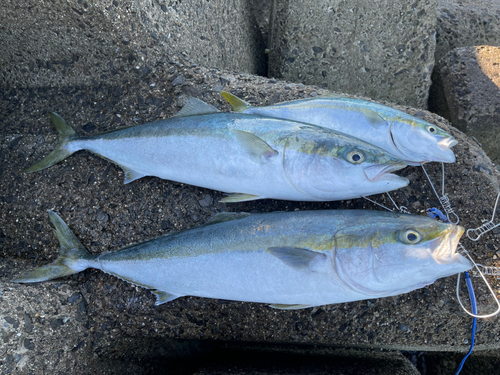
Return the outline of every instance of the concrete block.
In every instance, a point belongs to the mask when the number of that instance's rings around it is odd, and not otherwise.
[[[448,108],[447,114],[453,125],[478,140],[494,163],[498,163],[500,159],[500,99],[500,47],[483,46],[457,48],[450,52],[442,59],[437,67],[438,72],[442,81],[443,92]]]
[[[117,81],[123,79],[122,70],[128,65],[136,67],[136,78],[142,78],[154,71],[158,64],[168,63],[165,58],[167,52],[181,53],[190,58],[190,63],[256,74],[265,74],[265,46],[248,1],[244,0],[225,0],[213,2],[203,0],[189,1],[135,1],[131,0],[109,1],[71,2],[27,0],[22,2],[0,1],[0,48],[2,52],[0,59],[0,80],[2,85],[26,87],[54,86],[87,84],[113,78]]]
[[[0,156],[4,161],[0,166],[0,319],[0,361],[19,373],[103,373],[103,368],[126,374],[151,373],[171,362],[165,360],[166,340],[190,340],[296,344],[373,349],[465,352],[469,347],[471,319],[460,309],[455,296],[456,277],[442,279],[430,286],[400,296],[291,311],[279,311],[262,304],[184,297],[157,307],[152,293],[93,269],[59,280],[26,286],[13,285],[9,281],[25,270],[53,261],[60,250],[47,215],[47,208],[57,211],[89,251],[95,254],[116,250],[130,243],[148,240],[158,236],[203,224],[218,211],[286,211],[313,209],[380,209],[368,201],[352,200],[342,202],[310,203],[267,200],[228,205],[219,203],[223,193],[153,178],[144,178],[124,186],[122,171],[114,165],[87,152],[80,152],[43,171],[26,175],[19,172],[49,153],[57,142],[57,134],[47,116],[47,110],[57,111],[83,136],[168,117],[177,112],[190,94],[225,110],[231,109],[216,91],[224,88],[256,106],[326,93],[322,88],[288,83],[266,78],[190,66],[188,59],[179,54],[164,57],[178,63],[156,67],[154,80],[135,79],[135,66],[124,66],[120,83],[108,80],[91,85],[54,87],[0,89]],[[397,107],[448,130],[460,142],[454,149],[458,162],[446,166],[446,191],[465,228],[476,227],[490,217],[496,195],[494,184],[498,184],[498,172],[478,145],[439,116],[415,108]],[[399,173],[411,181],[410,186],[390,194],[398,204],[408,207],[413,214],[425,215],[424,209],[440,206],[421,169],[409,167]],[[491,233],[476,244],[465,240],[464,245],[483,265],[495,265],[500,244],[498,237]],[[497,349],[500,345],[500,328],[494,319],[482,321],[476,337],[476,350]],[[484,286],[475,284],[482,309],[491,309]],[[429,164],[427,170],[439,189],[441,172],[439,164]],[[32,332],[24,333],[25,320],[34,325]],[[377,202],[390,206],[388,198],[376,197]],[[173,86],[172,81],[182,75],[183,83]],[[493,280],[495,290],[499,289],[498,281]],[[37,314],[45,319],[37,322]]]
[[[370,1],[325,0],[313,2],[307,2],[292,0],[276,0],[273,4],[270,23],[269,50],[269,76],[282,78],[288,81],[317,85],[337,91],[405,104],[420,108],[426,108],[431,75],[434,61],[436,12],[437,0],[423,1],[425,0],[408,1],[388,0],[378,1],[376,5]]]
[[[450,51],[458,47],[485,45],[500,46],[500,3],[496,0],[439,0],[437,11],[436,44],[435,58],[437,62]]]

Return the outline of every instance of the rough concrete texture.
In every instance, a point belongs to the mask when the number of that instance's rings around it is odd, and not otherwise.
[[[460,47],[484,45],[500,46],[500,2],[497,0],[439,0],[437,10],[436,43],[435,57],[437,62],[449,52],[455,48]]]
[[[434,61],[436,10],[437,0],[420,0],[410,1],[388,0],[378,1],[376,6],[370,1],[325,0],[313,2],[307,2],[296,0],[275,0],[271,14],[269,44],[269,76],[279,77],[289,81],[317,85],[334,90],[383,100],[387,100],[419,108],[426,108],[431,75]]]
[[[454,126],[477,139],[481,144],[493,162],[497,164],[500,160],[500,150],[498,146],[500,142],[500,47],[484,46],[458,48],[448,53],[440,62],[437,69],[442,86],[442,91],[448,107],[441,114],[448,117]]]
[[[82,135],[91,134],[168,117],[177,112],[190,94],[226,110],[230,109],[215,91],[225,88],[256,106],[323,94],[323,89],[253,76],[195,67],[181,54],[165,56],[170,63],[160,64],[148,75],[138,74],[134,62],[124,63],[120,83],[109,77],[94,85],[28,88],[0,87],[1,134],[0,147],[0,271],[0,333],[0,359],[2,368],[20,373],[112,373],[110,362],[120,373],[147,373],[148,360],[163,357],[166,339],[229,340],[239,342],[293,343],[393,350],[431,350],[467,351],[471,320],[460,308],[455,297],[455,277],[443,279],[428,287],[401,296],[291,311],[279,311],[260,304],[189,297],[184,297],[157,307],[153,294],[98,271],[90,270],[55,281],[31,285],[12,284],[8,281],[26,270],[48,263],[57,257],[59,248],[47,215],[47,208],[57,211],[89,251],[95,254],[115,250],[132,242],[148,240],[163,234],[190,228],[205,222],[220,211],[249,212],[288,211],[299,209],[378,208],[365,200],[322,203],[309,203],[266,200],[229,205],[219,203],[223,193],[153,178],[143,178],[127,185],[123,185],[123,174],[117,166],[87,152],[80,152],[44,171],[26,175],[19,172],[48,154],[57,142],[57,135],[47,116],[49,110],[57,111]],[[446,167],[446,190],[465,227],[475,227],[491,216],[499,174],[479,146],[438,116],[407,107],[398,107],[449,130],[461,143],[455,147],[457,162]],[[392,194],[395,201],[415,214],[425,214],[423,209],[439,205],[421,169],[408,167],[400,173],[410,179],[411,185]],[[499,240],[494,231],[477,243],[463,242],[477,260],[486,265],[498,265]],[[481,321],[476,338],[478,351],[500,347],[499,327],[494,319]],[[483,311],[491,309],[485,286],[478,284],[475,288]],[[439,189],[440,166],[431,164],[426,168]],[[386,197],[374,197],[378,202],[391,205]],[[181,84],[172,83],[180,76],[185,77]],[[492,279],[496,292],[500,284]]]
[[[7,0],[0,2],[0,77],[3,83],[10,86],[34,87],[88,84],[113,77],[117,80],[122,80],[124,67],[134,63],[138,74],[146,75],[155,69],[158,62],[165,61],[166,53],[174,50],[188,56],[198,64],[257,74],[265,74],[264,43],[247,0],[227,0],[208,2],[204,0],[187,1],[136,1],[132,0],[96,1],[49,1],[29,0],[21,2]]]

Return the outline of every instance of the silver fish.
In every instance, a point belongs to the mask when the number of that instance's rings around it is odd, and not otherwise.
[[[91,255],[56,213],[48,211],[61,247],[60,256],[51,264],[37,268],[12,281],[19,283],[39,282],[73,274],[89,268],[95,268],[129,282],[152,290],[157,298],[156,304],[161,304],[186,295],[270,304],[275,308],[292,309],[397,295],[431,284],[437,279],[468,270],[472,267],[471,262],[456,252],[457,243],[464,230],[461,226],[443,223],[424,217],[365,210],[330,210],[326,211],[304,211],[258,214],[236,213],[221,213],[206,225],[130,246],[116,252]]]
[[[51,117],[60,135],[60,142],[52,153],[25,171],[32,172],[46,168],[64,159],[78,150],[88,150],[119,165],[125,171],[125,184],[147,175],[235,194],[223,199],[226,203],[267,198],[308,201],[327,201],[354,198],[389,191],[406,186],[409,180],[390,173],[405,167],[405,163],[376,147],[349,136],[319,127],[292,121],[235,113],[220,113],[172,118],[87,137],[80,137],[63,118],[52,112]]]
[[[263,107],[254,107],[233,95],[223,91],[222,95],[233,107],[236,112],[255,114],[304,122],[324,127],[345,133],[382,148],[410,165],[418,165],[433,161],[451,163],[456,161],[451,148],[458,143],[450,134],[430,123],[416,117],[390,107],[364,100],[350,98],[338,95],[330,95],[291,101]]]

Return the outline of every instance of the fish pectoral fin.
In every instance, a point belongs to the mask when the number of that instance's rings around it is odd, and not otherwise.
[[[243,100],[228,92],[224,91],[220,93],[233,108],[234,112],[242,112],[246,109],[251,107],[251,105]]]
[[[135,180],[140,178],[145,177],[145,174],[141,173],[125,167],[121,166],[120,166],[124,172],[125,174],[125,178],[124,183],[127,184]]]
[[[228,212],[220,212],[222,213],[218,213],[213,217],[206,222],[205,225],[211,225],[236,220],[243,219],[251,215],[250,213],[240,212],[242,213]]]
[[[370,109],[366,108],[360,108],[359,111],[372,126],[377,126],[382,125],[387,123],[381,116],[374,111]]]
[[[302,248],[292,247],[271,247],[266,250],[268,252],[279,259],[287,265],[297,270],[308,269],[314,272],[321,270],[321,265],[327,258],[326,254],[317,252]]]
[[[189,97],[188,101],[179,112],[171,117],[182,117],[198,115],[216,113],[220,111],[216,107],[201,100],[193,97]]]
[[[263,164],[267,163],[274,156],[278,155],[278,151],[275,150],[270,146],[263,140],[257,136],[253,134],[248,132],[235,129],[230,129],[235,136],[238,141],[244,149],[255,162]]]
[[[286,310],[294,310],[312,307],[311,305],[295,304],[270,304],[269,307],[277,309]]]
[[[256,195],[241,193],[233,193],[235,194],[231,194],[226,197],[223,198],[219,201],[222,203],[234,203],[248,201],[262,199],[264,198]]]
[[[155,305],[160,305],[170,301],[174,300],[179,297],[181,297],[179,295],[175,295],[167,292],[157,290],[153,290],[153,292],[156,296],[157,300],[155,303]]]

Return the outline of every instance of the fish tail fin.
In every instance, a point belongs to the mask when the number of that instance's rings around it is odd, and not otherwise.
[[[59,115],[50,111],[49,115],[55,127],[59,134],[59,142],[55,149],[47,156],[35,164],[23,171],[23,173],[30,173],[45,169],[63,160],[76,151],[68,151],[65,147],[69,141],[79,138],[79,136],[73,128]]]
[[[225,91],[221,91],[221,93],[220,93],[233,108],[234,112],[243,112],[245,109],[253,107],[250,104],[230,93]]]
[[[55,233],[61,245],[60,256],[52,263],[35,269],[22,275],[18,278],[11,281],[18,283],[29,283],[45,281],[69,275],[80,272],[90,267],[93,260],[95,260],[97,257],[89,253],[80,242],[62,219],[54,212],[48,210],[50,219],[55,228]]]

